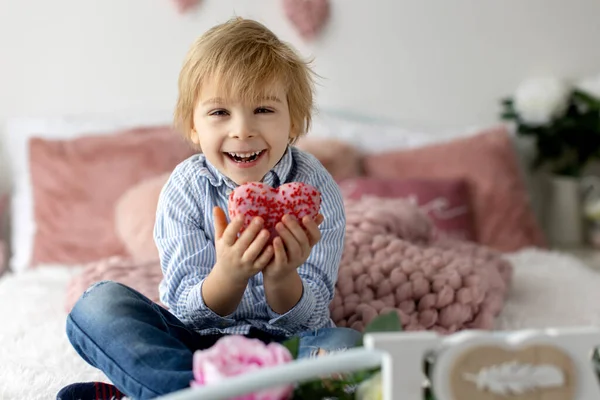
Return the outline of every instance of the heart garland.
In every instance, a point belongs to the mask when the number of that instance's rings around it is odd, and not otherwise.
[[[313,40],[319,34],[326,24],[330,16],[330,0],[282,0],[283,9],[285,14],[288,19],[296,29],[302,38],[306,40]],[[172,0],[175,4],[179,12],[183,14],[188,12],[197,6],[202,0]]]
[[[295,27],[301,36],[306,40],[312,40],[318,35],[325,25],[329,18],[330,14],[330,4],[329,0],[283,0],[283,5],[284,11],[287,17]]]
[[[189,11],[194,8],[199,4],[201,0],[173,0],[179,12],[183,14]]]

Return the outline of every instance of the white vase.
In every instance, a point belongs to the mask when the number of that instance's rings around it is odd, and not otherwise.
[[[543,221],[548,238],[549,244],[558,247],[574,247],[582,245],[584,241],[584,228],[582,202],[583,201],[581,180],[577,178],[555,175],[547,175],[545,180],[544,213]]]

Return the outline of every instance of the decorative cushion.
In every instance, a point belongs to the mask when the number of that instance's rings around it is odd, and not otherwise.
[[[350,144],[336,139],[314,138],[304,136],[300,138],[295,146],[315,156],[323,165],[336,181],[357,177],[361,174],[361,155],[358,149]]]
[[[445,239],[436,239],[431,235],[429,219],[413,204],[405,200],[369,197],[358,200],[346,200],[347,219],[346,240],[340,267],[335,297],[330,307],[333,321],[339,326],[351,327],[361,331],[378,315],[396,311],[405,330],[433,330],[445,334],[464,329],[492,329],[496,318],[502,309],[511,282],[512,267],[501,255],[487,247],[464,241]]]
[[[68,314],[83,293],[87,289],[93,284],[105,280],[110,280],[124,284],[143,294],[151,300],[160,305],[159,294],[158,287],[163,276],[161,270],[159,261],[137,262],[128,258],[118,257],[112,257],[88,264],[84,268],[82,272],[75,276],[69,281],[65,301],[65,309]]]
[[[118,255],[127,255],[127,250],[116,234],[114,219],[114,204],[124,192],[137,183],[170,170],[194,152],[179,135],[167,127],[154,127],[128,130],[110,135],[87,136],[68,140],[51,140],[35,138],[30,141],[30,164],[36,228],[32,261],[32,265],[49,264],[76,265]]]
[[[366,155],[363,161],[365,174],[370,177],[393,179],[462,179],[468,182],[471,194],[474,214],[474,225],[477,241],[500,251],[513,251],[530,246],[545,246],[545,239],[533,212],[511,139],[505,127],[501,126],[488,129],[474,136],[409,150],[393,151]]]
[[[360,199],[367,196],[372,196],[390,198],[404,198],[419,206],[422,211],[431,218],[438,234],[453,238],[472,241],[476,238],[473,226],[471,201],[467,183],[461,179],[390,179],[368,178],[362,178],[348,179],[341,182],[340,187],[344,196],[351,199]]]
[[[162,188],[170,176],[169,172],[145,180],[133,186],[122,195],[116,203],[115,210],[115,224],[118,236],[133,259],[139,262],[159,259],[158,251],[153,238],[153,232],[158,201]]]

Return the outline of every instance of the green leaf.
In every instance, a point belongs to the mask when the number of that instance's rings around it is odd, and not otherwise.
[[[371,321],[371,323],[364,329],[363,334],[381,332],[398,332],[402,331],[402,327],[400,319],[395,311],[390,311],[389,313],[380,315]],[[360,342],[355,346],[360,347],[364,346],[363,345],[363,340],[361,336]]]
[[[388,332],[398,332],[402,331],[402,325],[397,313],[394,311],[379,316],[372,320],[372,321],[365,329],[363,333]]]
[[[435,399],[434,395],[430,389],[426,389],[425,392],[425,400],[435,400]]]
[[[592,108],[596,108],[596,109],[600,107],[600,99],[598,99],[585,92],[579,90],[575,90],[573,93],[573,97],[575,101],[579,101],[583,103]]]
[[[518,120],[518,115],[516,112],[510,111],[506,111],[502,113],[501,112],[500,118],[503,120]]]
[[[295,336],[287,340],[282,343],[290,352],[294,360],[297,359],[300,341],[299,337]]]

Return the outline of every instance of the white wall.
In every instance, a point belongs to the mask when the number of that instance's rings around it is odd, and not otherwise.
[[[169,0],[0,0],[0,123],[15,116],[43,116],[135,110],[170,111],[175,100],[178,69],[188,47],[195,37],[214,24],[221,22],[235,14],[255,18],[265,23],[284,39],[293,43],[303,54],[316,56],[316,71],[324,77],[317,99],[322,106],[348,109],[428,126],[485,124],[496,120],[497,98],[509,92],[523,77],[540,72],[551,72],[573,76],[600,71],[600,2],[596,0],[452,0],[411,1],[407,0],[332,0],[332,19],[322,37],[312,45],[303,43],[283,15],[280,0],[204,0],[199,9],[190,15],[180,16]],[[4,173],[0,180],[0,189],[10,178]]]

